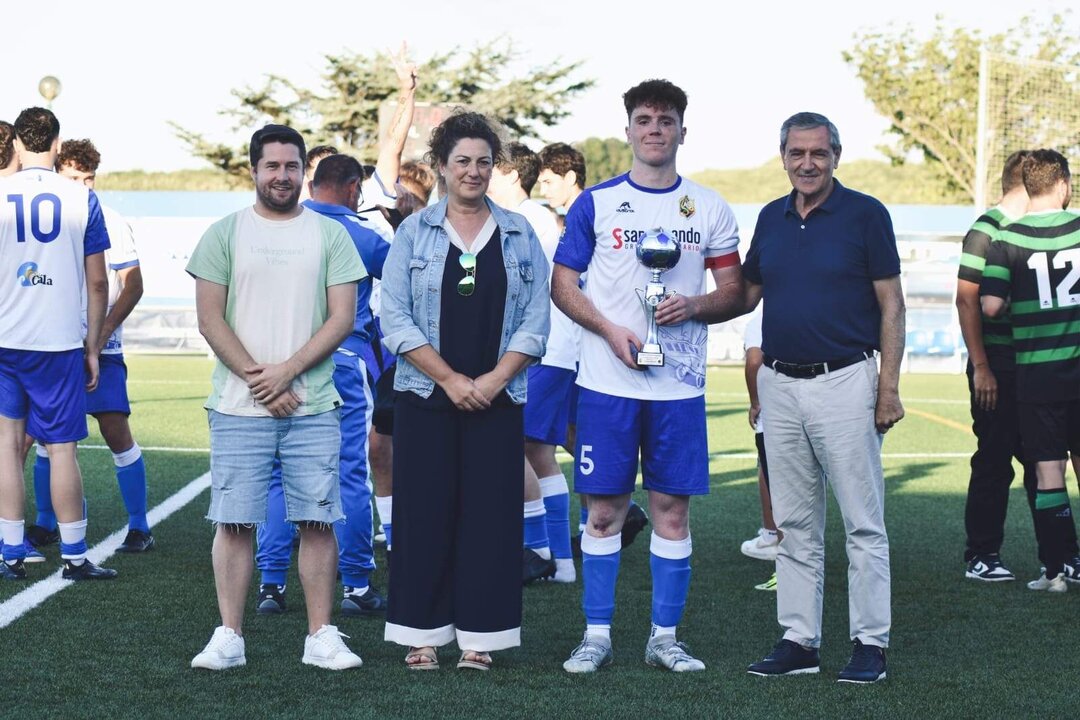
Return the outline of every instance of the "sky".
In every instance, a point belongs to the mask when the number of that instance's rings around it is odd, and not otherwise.
[[[663,2],[591,0],[493,1],[410,0],[386,3],[321,0],[313,2],[189,0],[167,4],[125,0],[51,0],[52,18],[28,2],[6,8],[6,36],[0,45],[5,70],[0,78],[0,119],[12,121],[22,108],[45,103],[36,89],[42,76],[59,77],[63,89],[53,104],[65,138],[90,137],[103,154],[102,172],[134,169],[159,170],[205,167],[174,135],[169,120],[218,140],[247,139],[254,127],[237,135],[217,112],[233,105],[230,89],[261,85],[264,75],[279,74],[302,86],[317,87],[327,54],[396,48],[405,40],[415,60],[501,36],[511,37],[523,67],[584,60],[579,77],[596,79],[596,85],[570,104],[571,117],[546,132],[544,140],[574,142],[590,137],[626,137],[621,93],[643,79],[662,76],[681,86],[690,97],[685,119],[687,138],[678,158],[681,172],[758,166],[777,156],[779,125],[789,115],[804,109],[824,113],[840,128],[845,159],[882,158],[876,147],[888,142],[886,122],[864,98],[862,84],[840,56],[860,30],[909,25],[929,32],[939,12],[948,23],[994,32],[1009,29],[1024,15],[1045,16],[1073,5],[1066,1],[939,0],[869,1]]]

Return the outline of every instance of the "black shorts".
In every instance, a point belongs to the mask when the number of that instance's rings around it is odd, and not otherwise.
[[[769,487],[769,477],[766,452],[763,432],[757,432],[755,435],[755,443],[757,448],[759,467],[761,468],[766,487]]]
[[[1019,426],[1025,457],[1032,462],[1066,460],[1070,452],[1075,456],[1080,457],[1080,398],[1066,401],[1051,403],[1040,403],[1018,402],[1018,412]]]
[[[372,419],[372,426],[375,432],[383,435],[392,436],[393,432],[394,408],[395,393],[393,388],[396,369],[396,362],[384,371],[375,385],[374,392],[374,405]]]

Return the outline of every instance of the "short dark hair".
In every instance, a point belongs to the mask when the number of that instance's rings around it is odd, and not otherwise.
[[[543,148],[539,154],[540,170],[549,169],[557,175],[564,176],[571,171],[575,172],[577,188],[584,190],[586,184],[586,165],[584,156],[580,151],[565,143],[553,143]]]
[[[313,186],[317,187],[327,185],[339,188],[358,179],[363,180],[364,176],[363,169],[359,161],[350,156],[342,154],[329,154],[319,163],[312,179]]]
[[[8,167],[12,162],[14,158],[14,143],[15,133],[13,124],[4,121],[0,121],[0,169]]]
[[[1029,156],[1023,161],[1022,170],[1023,183],[1029,196],[1033,198],[1049,194],[1060,181],[1071,182],[1071,175],[1067,159],[1060,153],[1051,149],[1040,149],[1031,152]]]
[[[1022,150],[1010,154],[1005,161],[1002,172],[1001,181],[1002,193],[1007,194],[1015,188],[1023,186],[1023,164],[1026,158],[1030,156],[1031,152],[1027,150]]]
[[[331,155],[339,154],[339,150],[335,147],[330,145],[318,145],[308,150],[305,166],[306,172],[310,172],[313,166],[322,159]]]
[[[50,110],[39,107],[33,107],[22,110],[14,124],[15,134],[29,153],[43,153],[49,151],[53,142],[59,137],[60,129],[60,124],[57,118]]]
[[[783,155],[785,151],[790,129],[807,130],[826,126],[829,136],[830,146],[835,154],[839,154],[841,150],[841,144],[838,129],[827,117],[818,113],[808,112],[800,112],[793,115],[783,122],[780,131],[780,150]]]
[[[302,136],[294,129],[287,126],[275,124],[267,124],[252,135],[249,147],[249,158],[252,169],[256,168],[258,161],[262,158],[264,144],[274,142],[294,145],[299,149],[301,165],[306,165],[306,147]]]
[[[56,162],[56,169],[58,170],[67,165],[71,165],[81,172],[97,173],[101,158],[100,153],[89,139],[64,140],[61,146]]]
[[[651,79],[640,83],[627,91],[623,96],[624,105],[629,119],[635,109],[642,106],[646,106],[658,109],[675,109],[682,124],[685,111],[688,102],[687,95],[682,89],[665,79]]]
[[[487,142],[491,149],[493,162],[497,164],[504,159],[501,141],[491,122],[483,115],[477,112],[467,111],[462,108],[455,108],[449,116],[432,131],[429,144],[430,148],[424,159],[431,165],[447,164],[451,151],[461,139],[478,139]]]
[[[532,190],[536,183],[539,172],[540,163],[538,155],[524,144],[519,142],[512,142],[507,144],[503,161],[497,164],[501,172],[517,171],[519,183],[521,187],[527,195],[531,194]]]

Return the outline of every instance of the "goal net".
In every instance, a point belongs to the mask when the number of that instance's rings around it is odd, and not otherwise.
[[[1080,66],[1021,58],[984,51],[980,58],[976,191],[976,207],[986,207],[997,201],[1001,194],[1000,180],[1004,161],[1014,151],[1048,148],[1057,150],[1074,162],[1073,179],[1075,190],[1080,169]]]

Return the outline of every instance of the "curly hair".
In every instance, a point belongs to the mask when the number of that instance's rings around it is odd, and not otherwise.
[[[541,171],[547,169],[560,176],[565,176],[571,171],[575,172],[577,188],[584,190],[586,184],[586,165],[584,156],[580,151],[565,143],[554,143],[544,147],[539,154]]]
[[[13,125],[5,121],[0,121],[0,170],[8,167],[12,162],[14,158],[14,142],[15,134]]]
[[[16,136],[29,153],[44,153],[49,151],[54,141],[59,137],[60,129],[60,124],[57,118],[50,110],[39,107],[32,107],[23,110],[16,119],[14,126]]]
[[[530,195],[539,175],[540,163],[538,155],[524,144],[519,142],[512,142],[507,145],[504,160],[497,165],[502,172],[507,173],[512,170],[518,172],[518,180],[522,189],[526,194]]]
[[[429,143],[430,148],[424,159],[432,166],[447,164],[451,152],[458,142],[464,139],[478,139],[487,142],[491,150],[493,163],[497,164],[503,161],[503,151],[501,139],[490,121],[483,114],[456,108],[449,117],[433,129]]]
[[[1023,183],[1029,196],[1033,198],[1044,196],[1052,192],[1059,181],[1063,181],[1067,183],[1071,182],[1071,175],[1067,159],[1060,153],[1051,149],[1041,149],[1033,151],[1023,162],[1022,167]]]
[[[76,139],[72,140],[66,140],[62,143],[61,148],[56,160],[56,169],[58,170],[65,166],[70,165],[82,172],[96,173],[101,159],[100,153],[89,139]]]
[[[649,79],[631,88],[623,95],[624,105],[629,119],[635,109],[642,106],[660,109],[675,109],[682,124],[684,115],[688,101],[686,93],[680,88],[667,80],[661,79]]]

